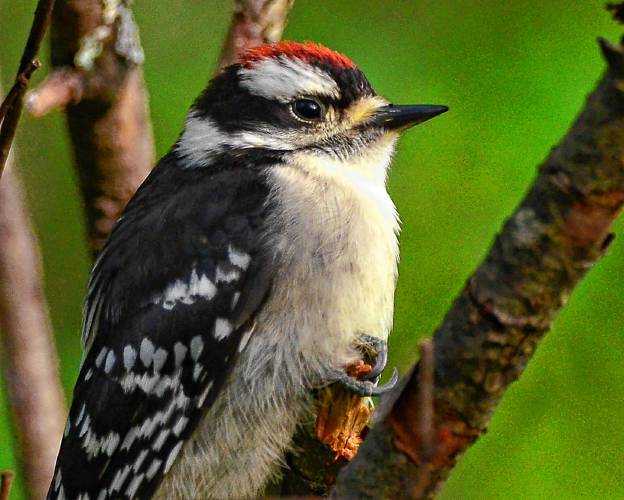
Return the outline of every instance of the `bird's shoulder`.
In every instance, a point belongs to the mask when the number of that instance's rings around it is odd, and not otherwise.
[[[233,277],[241,274],[240,262],[257,269],[272,262],[263,239],[270,189],[266,176],[261,169],[252,169],[232,159],[223,158],[210,168],[181,168],[169,154],[161,161],[139,189],[113,230],[109,241],[98,258],[90,276],[84,316],[83,333],[85,347],[89,346],[97,326],[93,324],[96,316],[114,326],[128,311],[131,315],[147,303],[158,302],[168,308],[170,301],[184,300],[185,293],[192,295],[209,282],[219,286],[221,300],[231,299],[239,280]],[[102,299],[108,301],[105,310],[97,310]]]

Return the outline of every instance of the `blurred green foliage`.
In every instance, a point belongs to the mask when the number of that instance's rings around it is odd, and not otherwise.
[[[378,91],[397,103],[449,104],[451,112],[410,132],[401,142],[389,184],[403,221],[402,257],[390,362],[405,371],[416,357],[418,337],[431,334],[462,285],[484,255],[497,230],[522,197],[543,158],[565,132],[604,68],[595,40],[598,35],[615,39],[622,33],[603,9],[603,0],[418,0],[297,0],[285,37],[318,41],[347,54],[362,67]],[[493,419],[489,431],[466,455],[445,487],[442,499],[563,498],[624,498],[624,307],[624,246],[617,238],[610,253],[581,283],[519,382],[512,386]],[[18,134],[19,163],[44,256],[46,289],[62,362],[63,382],[70,392],[80,359],[79,330],[82,299],[89,267],[80,208],[62,114],[56,113],[42,119],[24,118]],[[135,2],[146,56],[145,73],[151,99],[153,126],[159,155],[164,154],[180,132],[186,110],[212,73],[229,20],[231,3],[225,0],[153,0]],[[10,85],[29,27],[36,0],[0,0],[0,62],[5,90]],[[0,469],[17,467],[9,429],[7,399],[0,391]],[[19,479],[12,498],[22,498]],[[34,80],[40,81],[49,65],[44,65]]]

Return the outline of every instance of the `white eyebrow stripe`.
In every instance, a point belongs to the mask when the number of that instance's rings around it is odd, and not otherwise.
[[[338,99],[340,92],[337,84],[331,76],[320,69],[305,63],[301,60],[280,56],[280,57],[263,60],[249,68],[240,68],[239,73],[242,86],[247,89],[250,93],[271,99],[276,99],[283,102],[287,102],[296,96],[307,95],[324,95]]]

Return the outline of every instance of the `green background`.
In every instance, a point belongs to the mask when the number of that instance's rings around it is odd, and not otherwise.
[[[495,233],[520,200],[542,159],[568,128],[604,68],[595,40],[600,35],[616,40],[622,30],[611,21],[600,0],[432,0],[410,1],[299,0],[295,5],[285,37],[318,41],[347,54],[362,67],[377,90],[396,103],[432,103],[449,105],[452,111],[412,131],[402,140],[388,185],[403,219],[402,254],[390,364],[405,370],[416,357],[418,337],[430,335],[471,272],[483,257]],[[624,244],[616,238],[611,250],[580,285],[520,380],[510,388],[492,421],[490,429],[466,455],[446,485],[442,499],[545,498],[624,498],[624,335]],[[82,218],[62,114],[54,113],[42,119],[23,118],[18,136],[19,162],[43,253],[47,293],[62,361],[63,381],[69,392],[79,364],[79,331],[81,304],[89,267]],[[187,108],[213,71],[230,15],[230,2],[223,0],[145,0],[136,2],[135,10],[146,54],[145,70],[158,155],[165,153],[180,131]],[[36,0],[0,0],[0,62],[5,90],[15,70]],[[0,389],[0,468],[16,468],[8,423],[6,398]],[[12,498],[23,497],[19,479]],[[34,79],[39,82],[48,67],[47,63]],[[615,230],[622,236],[624,226],[620,221]]]

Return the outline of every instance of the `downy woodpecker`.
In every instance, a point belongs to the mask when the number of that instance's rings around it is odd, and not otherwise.
[[[257,495],[279,468],[299,420],[309,404],[312,390],[339,381],[360,395],[379,394],[388,388],[374,385],[385,363],[385,341],[392,326],[394,293],[397,274],[399,222],[384,184],[399,132],[446,111],[444,106],[396,106],[377,95],[362,72],[347,57],[312,43],[284,42],[248,50],[237,63],[222,70],[193,104],[181,136],[134,195],[95,264],[89,282],[82,331],[84,355],[48,499],[185,498],[245,499]],[[345,375],[345,367],[357,361],[370,346],[380,352],[368,380],[356,380]]]

